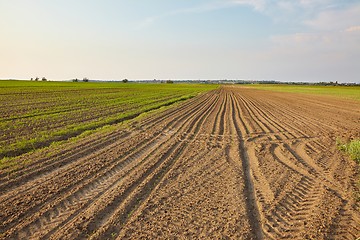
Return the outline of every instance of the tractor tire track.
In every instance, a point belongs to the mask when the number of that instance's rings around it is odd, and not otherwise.
[[[33,162],[9,174],[0,173],[0,206],[3,210],[0,214],[0,238],[9,239],[96,239],[183,238],[284,239],[355,239],[360,236],[358,224],[360,215],[356,209],[358,205],[352,195],[355,188],[356,167],[337,151],[334,145],[335,135],[349,134],[360,131],[356,122],[360,113],[358,106],[350,101],[346,108],[338,111],[347,116],[337,115],[337,101],[322,102],[325,98],[260,91],[234,85],[222,87],[183,102],[173,107],[131,122],[127,131],[120,127],[112,132],[93,135],[52,153],[33,153]],[[21,156],[18,162],[25,161],[28,156]],[[327,120],[334,114],[334,119]]]
[[[99,184],[98,180],[97,182],[96,180],[95,185],[93,184],[87,189],[89,189],[94,192],[96,190],[101,187],[102,187],[103,184]],[[104,173],[108,174],[104,176],[107,176],[99,183],[109,184],[108,178],[109,172],[111,170],[105,169],[104,172]],[[207,105],[206,104],[197,110],[197,115],[194,116],[200,115],[202,109],[207,107]],[[80,201],[83,199],[79,198],[81,199],[76,199],[78,204],[82,204],[84,202]],[[57,221],[56,217],[52,217],[51,221]],[[83,196],[87,198],[88,193],[87,195],[82,194]],[[38,225],[39,221],[38,221],[33,224]],[[143,144],[146,145],[151,144],[151,142],[149,143]],[[57,208],[53,211],[58,212]],[[110,176],[115,173],[112,173],[110,172]],[[138,148],[138,146],[134,148],[134,149]],[[117,170],[120,171],[121,169],[121,168]],[[187,115],[184,117],[188,116],[190,115]],[[51,214],[49,215],[53,215],[55,214]],[[36,226],[35,229],[37,229]],[[29,219],[28,216],[27,218]],[[152,141],[154,141],[153,139]],[[115,160],[114,162],[116,162]],[[113,166],[112,168],[114,168]],[[82,182],[81,184],[83,184]],[[155,139],[156,141],[156,138]],[[125,161],[126,163],[126,160]],[[41,226],[40,227],[41,229]]]

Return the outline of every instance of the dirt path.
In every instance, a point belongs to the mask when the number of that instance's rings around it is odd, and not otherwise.
[[[354,164],[336,150],[335,137],[360,137],[360,107],[356,102],[284,93],[275,93],[229,86],[208,93],[188,101],[175,108],[133,124],[133,130],[120,130],[83,140],[75,145],[66,147],[59,154],[32,154],[33,163],[26,168],[21,168],[10,176],[0,172],[0,239],[106,239],[172,238],[291,239],[356,239],[360,232],[360,214],[353,195],[357,173]]]

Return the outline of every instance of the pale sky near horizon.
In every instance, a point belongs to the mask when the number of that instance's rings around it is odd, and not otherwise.
[[[360,0],[196,0],[188,1],[170,0],[166,1],[154,0],[26,0],[0,0],[0,54],[0,79],[29,79],[36,76],[56,80],[65,80],[75,78],[82,78],[112,80],[127,78],[134,79],[244,79],[315,82],[319,81],[360,82]]]

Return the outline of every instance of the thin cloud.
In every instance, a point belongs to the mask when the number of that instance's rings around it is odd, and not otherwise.
[[[228,1],[218,1],[198,6],[187,8],[174,10],[172,11],[149,17],[143,20],[137,27],[142,28],[150,25],[159,20],[169,17],[186,14],[192,14],[208,12],[229,8],[236,7],[241,5],[245,6],[249,6],[253,8],[254,10],[258,11],[262,11],[264,10],[266,1],[264,0],[232,0]]]
[[[254,10],[260,11],[264,11],[264,10],[266,6],[268,1],[264,0],[234,0],[229,2],[230,3],[234,5],[246,5],[250,6],[254,8]]]
[[[345,32],[356,32],[360,31],[360,25],[356,26],[352,26],[346,29]]]
[[[320,31],[339,31],[360,24],[360,3],[348,6],[346,8],[342,8],[325,10],[319,13],[315,18],[308,20],[304,21],[304,24],[308,26],[313,29]]]
[[[215,4],[208,4],[206,5],[198,6],[190,8],[179,9],[163,13],[158,15],[152,16],[149,17],[145,19],[139,24],[139,28],[142,28],[150,25],[159,20],[169,17],[178,15],[196,13],[207,12],[222,8],[224,8],[224,6],[223,5]]]

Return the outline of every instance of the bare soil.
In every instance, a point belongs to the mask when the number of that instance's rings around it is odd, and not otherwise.
[[[11,173],[0,172],[0,238],[7,239],[200,239],[355,239],[360,236],[360,220],[359,205],[354,196],[358,176],[356,164],[337,150],[335,142],[337,137],[350,138],[360,137],[360,104],[354,101],[323,97],[255,90],[232,86],[227,86],[199,96],[164,112],[133,123],[130,129],[119,129],[110,133],[91,136],[76,143],[65,145],[61,151],[35,153],[26,155],[23,160],[32,159],[31,163]]]

